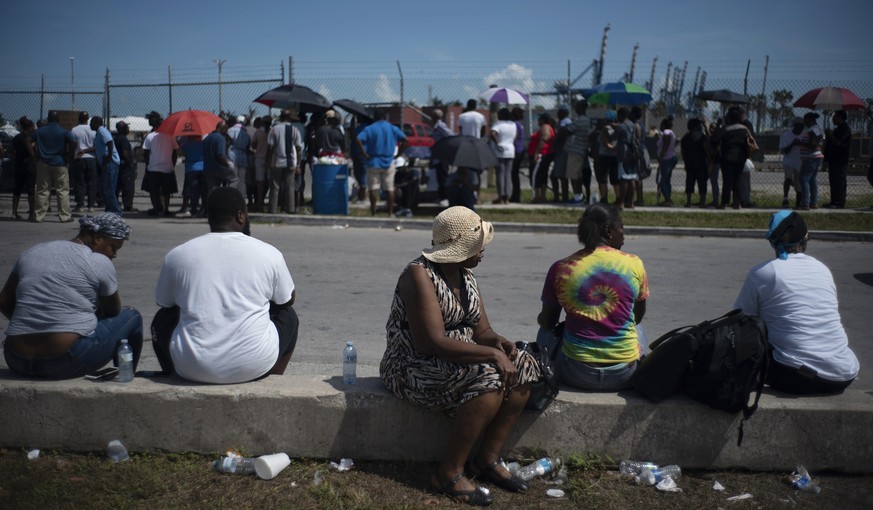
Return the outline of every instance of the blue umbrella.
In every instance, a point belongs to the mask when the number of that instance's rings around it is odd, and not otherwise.
[[[650,92],[644,88],[633,83],[617,82],[612,82],[595,86],[590,90],[594,93],[587,98],[590,105],[640,105],[645,104],[651,101],[652,97]]]

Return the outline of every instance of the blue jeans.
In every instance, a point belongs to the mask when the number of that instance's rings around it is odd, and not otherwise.
[[[666,201],[671,201],[672,186],[671,183],[672,172],[678,162],[678,158],[675,156],[672,158],[666,159],[661,161],[658,171],[660,176],[659,187],[663,196]]]
[[[90,335],[81,337],[75,342],[68,352],[51,358],[30,358],[22,356],[8,348],[4,348],[5,361],[12,371],[25,376],[52,379],[68,379],[80,377],[99,369],[112,359],[117,367],[116,352],[122,339],[127,339],[134,355],[133,363],[135,370],[139,360],[143,341],[142,317],[139,312],[132,308],[124,307],[116,316],[99,320],[96,328]]]
[[[629,363],[619,363],[611,366],[595,367],[566,357],[560,348],[555,357],[555,367],[561,383],[580,389],[592,391],[613,391],[631,388],[630,379],[639,364],[639,360]],[[537,343],[545,347],[551,352],[555,348],[556,338],[547,330],[540,328],[537,334]],[[645,354],[648,350],[648,339],[644,330],[637,324],[641,352]]]
[[[801,165],[800,176],[800,180],[802,196],[801,207],[817,206],[818,198],[817,174],[822,163],[822,159],[803,159]]]
[[[105,212],[111,212],[122,216],[122,210],[118,202],[116,193],[119,170],[119,165],[111,160],[108,165],[101,168],[101,181],[103,196],[105,207]]]

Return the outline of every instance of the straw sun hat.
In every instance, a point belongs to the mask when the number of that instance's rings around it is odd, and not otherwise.
[[[422,251],[422,255],[429,260],[436,263],[460,263],[476,255],[483,246],[491,242],[493,238],[493,225],[489,222],[483,221],[480,216],[473,211],[463,206],[455,206],[444,210],[435,218],[433,224],[432,247]]]

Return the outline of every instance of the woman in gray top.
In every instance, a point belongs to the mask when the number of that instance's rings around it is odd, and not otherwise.
[[[142,318],[137,310],[121,306],[115,268],[112,261],[130,234],[130,228],[121,217],[111,213],[104,213],[91,217],[85,216],[80,219],[80,232],[70,241],[51,241],[31,247],[20,256],[0,293],[0,312],[10,320],[4,345],[4,356],[10,369],[24,376],[60,379],[79,377],[100,368],[113,359],[121,339],[127,339],[134,354],[134,369],[138,362],[143,341]]]

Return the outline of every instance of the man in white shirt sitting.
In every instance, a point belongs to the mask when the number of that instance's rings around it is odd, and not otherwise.
[[[191,240],[171,250],[165,258],[155,293],[156,303],[161,306],[152,323],[153,345],[163,371],[194,381],[219,384],[230,384],[251,381],[272,374],[282,375],[297,343],[298,318],[292,306],[296,296],[295,285],[281,252],[271,245],[251,237],[245,199],[237,188],[219,187],[209,195],[207,209],[211,232]]]

